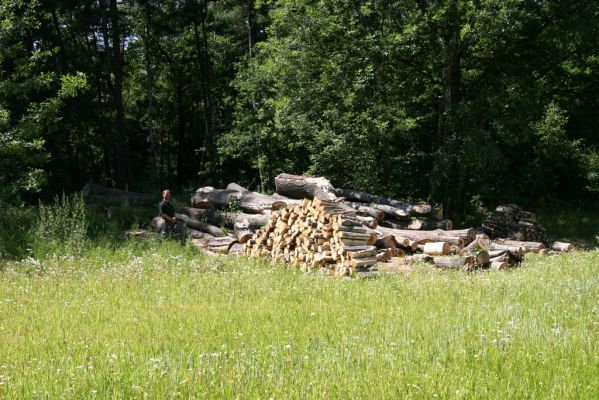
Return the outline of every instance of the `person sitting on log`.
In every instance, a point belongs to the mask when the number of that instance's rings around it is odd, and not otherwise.
[[[162,226],[160,232],[163,238],[171,235],[180,240],[181,244],[185,244],[186,238],[186,225],[184,221],[177,218],[174,207],[170,201],[171,195],[170,190],[166,189],[162,193],[163,200],[159,203],[160,215],[164,220],[165,222]]]

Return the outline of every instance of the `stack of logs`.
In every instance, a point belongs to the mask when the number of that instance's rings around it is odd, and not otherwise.
[[[356,217],[355,213],[340,203],[317,199],[304,199],[297,204],[273,213],[267,224],[246,243],[245,252],[246,256],[268,256],[277,261],[282,261],[299,266],[301,270],[306,272],[323,268],[336,275],[347,275],[354,271],[365,270],[376,265],[377,259],[376,234],[367,227],[362,225],[362,221]]]
[[[327,179],[281,174],[275,178],[276,193],[270,196],[248,190],[234,183],[230,184],[224,189],[205,187],[198,189],[191,199],[191,207],[183,208],[177,217],[185,221],[193,243],[211,252],[252,256],[268,256],[274,260],[296,265],[306,272],[319,268],[338,275],[348,275],[366,270],[374,271],[378,262],[395,261],[403,263],[414,261],[430,262],[436,266],[469,270],[481,268],[503,269],[519,265],[525,252],[548,252],[543,243],[545,233],[533,214],[513,205],[501,206],[487,218],[482,228],[453,230],[451,221],[444,219],[439,211],[425,203],[409,203],[358,191],[334,188]],[[553,249],[557,251],[571,250],[571,244],[555,242]],[[154,225],[159,225],[161,221],[157,218]]]
[[[499,205],[495,211],[488,213],[486,219],[483,223],[483,227],[492,238],[507,238],[513,240],[522,241],[547,242],[546,232],[543,226],[538,222],[534,213],[524,210],[520,207],[514,204]]]

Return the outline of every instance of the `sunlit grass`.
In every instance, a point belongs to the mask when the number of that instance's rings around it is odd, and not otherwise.
[[[111,249],[101,247],[88,250],[84,257],[0,263],[0,397],[11,398],[286,398],[515,398],[597,398],[599,394],[599,251],[545,258],[530,258],[523,269],[469,274],[420,268],[410,272],[385,275],[373,280],[338,279],[314,274],[305,275],[282,267],[243,258],[208,257],[173,243],[150,242]]]

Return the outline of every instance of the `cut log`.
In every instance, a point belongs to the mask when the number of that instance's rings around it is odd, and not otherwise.
[[[443,268],[447,268],[462,269],[464,266],[464,260],[459,257],[434,257],[433,260],[433,264],[437,267]]]
[[[208,233],[216,237],[220,236],[224,236],[223,231],[218,227],[205,222],[194,219],[184,214],[177,213],[176,217],[184,222],[188,227],[199,231]]]
[[[371,229],[373,229],[377,228],[378,224],[378,220],[375,218],[368,216],[361,216],[357,215],[356,218],[359,221],[365,226]]]
[[[212,187],[203,187],[198,189],[192,197],[191,201],[192,207],[207,209],[215,208],[220,209],[229,209],[238,207],[239,209],[250,213],[261,214],[266,210],[274,210],[287,207],[287,204],[283,201],[258,193],[247,191],[241,192],[237,190],[225,189],[216,189]]]
[[[442,241],[457,245],[461,247],[475,239],[476,233],[474,229],[468,229],[447,231],[443,230],[424,231],[410,230],[400,230],[378,226],[376,230],[382,234],[392,234],[397,237],[400,237],[415,241],[421,244],[428,242]]]
[[[520,241],[499,238],[495,240],[496,243],[503,244],[511,246],[521,247],[525,249],[525,251],[538,252],[546,247],[542,242]]]
[[[365,216],[369,216],[379,221],[383,220],[385,217],[385,213],[382,211],[361,203],[349,202],[342,202],[342,204],[355,211],[359,215]]]
[[[407,263],[408,262],[418,262],[433,263],[434,261],[434,257],[427,254],[413,254],[415,255],[408,256],[405,258]]]
[[[275,182],[276,192],[281,195],[299,199],[303,198],[327,200],[331,201],[336,200],[335,189],[328,179],[321,177],[300,176],[283,173],[275,177]]]
[[[452,221],[447,219],[443,220],[428,220],[418,219],[402,220],[386,219],[380,222],[381,226],[387,227],[395,229],[420,230],[436,230],[434,229],[451,230],[452,228]]]
[[[157,216],[152,219],[150,226],[152,230],[156,232],[160,232],[162,231],[164,226],[166,223],[162,217]]]
[[[243,244],[239,243],[234,243],[233,245],[229,247],[228,252],[229,255],[242,255],[244,251],[244,247]]]
[[[366,203],[391,206],[396,209],[404,210],[405,215],[410,216],[417,216],[430,217],[436,219],[440,219],[441,217],[440,213],[431,206],[425,203],[410,204],[410,203],[392,199],[385,197],[359,191],[347,189],[336,189],[335,192],[337,196],[347,198],[345,199]]]
[[[234,225],[234,235],[238,242],[242,244],[246,243],[247,241],[251,239],[255,231],[250,229],[250,225],[248,221],[244,220],[245,221],[236,222]]]
[[[425,244],[424,243],[423,252],[423,253],[428,254],[434,256],[440,256],[449,254],[450,248],[449,244],[446,242],[430,242]]]
[[[386,235],[380,236],[375,243],[377,248],[394,248],[398,247],[398,243],[394,235],[388,234]]]
[[[507,262],[499,260],[492,260],[490,263],[490,267],[488,267],[492,270],[503,270],[509,268],[509,264]]]
[[[572,243],[555,241],[553,243],[551,248],[555,251],[564,252],[570,251],[574,250],[575,247]]]
[[[233,229],[236,222],[242,223],[247,220],[250,228],[259,228],[267,224],[270,218],[269,216],[261,214],[252,214],[228,212],[208,209],[202,209],[187,207],[181,208],[181,213],[187,215],[192,218],[197,220],[204,221],[210,224],[219,226],[223,226]]]
[[[470,252],[475,249],[488,250],[491,242],[489,236],[483,233],[479,233],[473,241],[465,247],[459,251],[459,255],[464,255]]]

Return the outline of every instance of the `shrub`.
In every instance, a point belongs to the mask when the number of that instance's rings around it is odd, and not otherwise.
[[[76,194],[69,196],[63,194],[62,197],[56,197],[53,203],[49,205],[39,204],[39,216],[33,234],[33,255],[37,258],[42,258],[51,255],[80,255],[85,245],[88,224],[85,204],[81,194]]]

